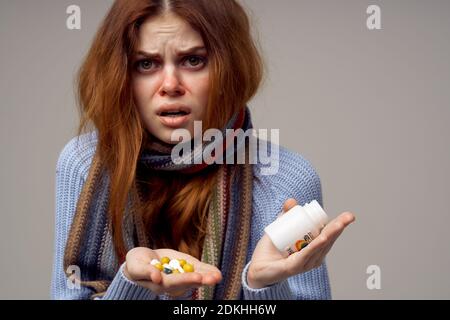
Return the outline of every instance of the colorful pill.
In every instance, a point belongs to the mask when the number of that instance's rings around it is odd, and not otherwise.
[[[170,259],[169,258],[165,256],[166,257],[162,257],[160,261],[163,265],[170,262]]]
[[[160,263],[160,261],[156,259],[153,259],[151,262],[152,265],[155,265]]]
[[[180,259],[179,262],[180,266],[182,267],[186,264],[186,260],[184,259]]]
[[[164,268],[163,272],[167,274],[171,274],[172,272],[172,270],[168,268]]]
[[[161,266],[163,266],[163,268],[165,268],[173,270],[173,269],[169,264],[165,263]]]
[[[183,268],[185,272],[194,272],[194,268],[193,265],[192,265],[188,263],[187,263],[185,264],[184,264]]]
[[[181,266],[176,269],[177,270],[181,273],[185,273],[185,271],[184,270]]]
[[[161,271],[163,271],[164,267],[163,269],[163,266],[159,263],[155,264],[154,266]]]

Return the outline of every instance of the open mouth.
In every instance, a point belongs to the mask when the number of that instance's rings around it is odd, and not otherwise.
[[[189,113],[185,111],[171,111],[167,112],[162,112],[158,115],[165,117],[176,117],[188,115]]]
[[[168,108],[164,111],[159,111],[158,116],[162,124],[168,127],[173,128],[178,128],[182,127],[188,123],[190,119],[190,116],[191,112],[189,108],[185,107],[175,107],[171,108]]]

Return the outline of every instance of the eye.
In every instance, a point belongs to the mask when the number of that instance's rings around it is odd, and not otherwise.
[[[199,56],[192,55],[194,56],[189,56],[185,58],[185,62],[186,62],[192,67],[196,67],[200,65],[204,65],[206,61],[206,58]]]
[[[146,71],[151,70],[154,64],[152,60],[148,59],[144,59],[136,62],[136,69],[139,71]]]

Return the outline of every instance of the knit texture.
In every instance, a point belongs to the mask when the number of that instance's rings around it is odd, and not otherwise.
[[[252,208],[249,241],[244,261],[246,263],[241,275],[240,299],[331,299],[331,294],[326,263],[315,269],[289,278],[281,282],[259,289],[250,288],[246,281],[246,277],[252,254],[258,241],[262,237],[265,227],[273,221],[281,210],[284,202],[287,198],[294,198],[302,205],[315,199],[323,206],[320,179],[311,164],[300,155],[279,146],[279,169],[276,175],[261,175],[261,169],[264,165],[257,163],[253,168]],[[89,172],[95,152],[97,141],[96,133],[92,132],[72,139],[62,150],[59,156],[56,168],[56,203],[54,261],[51,289],[51,299],[89,299],[95,291],[91,288],[83,286],[75,287],[69,285],[63,265],[64,251],[69,231],[73,221],[78,199]],[[158,295],[145,288],[138,286],[123,275],[123,263],[118,270],[112,267],[100,269],[99,274],[90,275],[90,277],[108,278],[110,282],[105,294],[97,299],[111,300],[118,299],[174,299],[164,294]],[[94,263],[98,253],[91,248],[97,248],[100,243],[104,243],[102,259],[104,266],[113,266],[118,263],[114,259],[113,248],[99,236],[92,236],[89,248],[81,249],[80,253],[85,264]],[[106,207],[100,206],[95,209],[95,217],[88,216],[88,233],[94,235],[105,234],[102,223],[106,218]],[[222,255],[231,257],[235,254],[231,246]],[[190,299],[190,294],[175,299]],[[95,193],[106,192],[100,189]],[[240,235],[236,234],[234,240]]]
[[[97,190],[108,190],[107,173],[97,152],[92,161],[87,179],[82,190],[66,245],[63,269],[68,270],[70,265],[76,265],[84,271],[80,276],[80,285],[89,287],[95,290],[92,298],[103,296],[111,282],[107,279],[101,278],[105,270],[113,269],[116,274],[124,260],[126,252],[135,247],[143,247],[156,248],[149,240],[138,209],[142,205],[143,195],[138,184],[133,184],[123,216],[122,230],[127,241],[126,250],[117,257],[111,257],[117,262],[115,266],[111,265],[111,259],[105,260],[104,257],[118,254],[104,250],[113,245],[111,218],[96,214],[99,207],[108,207],[109,193]],[[248,160],[245,164],[225,165],[216,166],[217,179],[210,198],[210,204],[206,222],[207,228],[202,248],[201,261],[217,267],[226,275],[218,285],[200,287],[192,292],[192,299],[209,300],[213,299],[220,300],[239,299],[241,284],[241,275],[245,266],[250,230],[253,172],[251,164]],[[202,148],[212,147],[215,157],[242,152],[249,158],[250,152],[248,145],[243,136],[237,136],[236,128],[247,130],[252,128],[250,111],[247,107],[238,111],[223,128],[222,134],[226,134],[226,140],[218,139],[197,144],[193,150],[187,149],[183,154],[184,158],[195,160],[196,155],[202,154]],[[139,158],[140,170],[171,171],[175,174],[194,174],[207,167],[207,163],[193,161],[185,162],[174,162],[171,157],[173,145],[156,140],[145,146]],[[84,259],[84,252],[97,252],[90,261]],[[233,255],[222,258],[222,252],[233,252]],[[87,232],[90,225],[97,226],[94,230]],[[232,142],[237,137],[237,148]],[[192,145],[189,140],[186,145]]]

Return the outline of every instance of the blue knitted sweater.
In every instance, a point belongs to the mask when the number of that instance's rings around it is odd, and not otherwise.
[[[290,277],[284,281],[262,288],[256,289],[249,287],[246,281],[246,276],[251,258],[253,252],[259,239],[263,236],[264,227],[271,223],[282,209],[284,201],[289,198],[295,198],[301,206],[315,199],[322,205],[321,183],[318,175],[310,163],[300,155],[279,145],[279,166],[278,173],[273,175],[261,175],[261,164],[254,164],[254,171],[251,230],[246,265],[242,274],[241,298],[248,300],[259,299],[263,300],[270,299],[331,299],[331,292],[326,263],[310,271]],[[55,227],[54,256],[51,289],[51,299],[89,299],[93,292],[87,287],[76,288],[67,285],[67,280],[63,267],[64,250],[70,228],[75,212],[78,198],[88,174],[89,169],[97,144],[97,137],[95,131],[74,138],[67,143],[59,155],[56,167],[56,204]],[[111,283],[102,299],[106,300],[145,299],[172,299],[165,294],[158,295],[148,289],[142,287],[131,281],[123,275],[123,264],[111,279]],[[107,210],[100,209],[96,214],[105,215]]]

